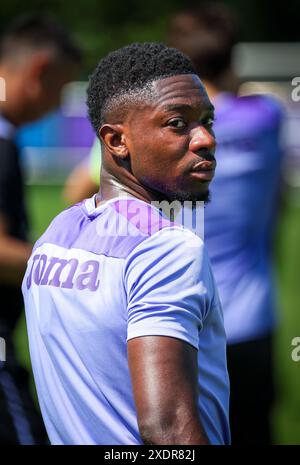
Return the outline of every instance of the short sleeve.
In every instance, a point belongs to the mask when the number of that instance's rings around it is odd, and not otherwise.
[[[208,258],[202,240],[189,231],[178,227],[171,228],[161,230],[138,245],[126,260],[124,271],[124,280],[127,297],[128,325],[127,340],[137,337],[155,335],[174,337],[183,340],[198,349],[199,345],[199,337],[206,315],[214,304],[215,294],[215,287]]]

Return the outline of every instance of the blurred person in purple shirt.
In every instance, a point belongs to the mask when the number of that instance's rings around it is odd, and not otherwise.
[[[217,142],[216,160],[217,164],[216,175],[211,187],[211,203],[207,206],[205,214],[205,240],[211,260],[223,308],[228,345],[228,367],[231,385],[231,397],[230,416],[232,435],[232,444],[267,444],[271,442],[270,427],[270,416],[274,395],[274,388],[272,368],[272,341],[276,317],[276,307],[271,258],[272,244],[280,180],[281,153],[279,140],[282,112],[279,104],[273,98],[262,95],[237,97],[238,83],[231,65],[232,50],[237,38],[236,18],[225,6],[211,5],[179,12],[171,18],[169,28],[169,43],[191,57],[216,109],[216,120],[214,128]]]

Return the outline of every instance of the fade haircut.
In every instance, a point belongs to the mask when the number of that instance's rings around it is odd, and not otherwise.
[[[107,115],[116,109],[120,118],[126,112],[127,106],[136,102],[153,97],[153,82],[160,79],[182,74],[197,74],[190,60],[183,53],[176,49],[168,47],[161,43],[134,43],[112,52],[101,60],[93,73],[90,77],[87,95],[87,101],[89,117],[97,135],[101,126],[106,122]]]
[[[21,15],[14,20],[3,33],[1,37],[0,50],[0,60],[9,59],[16,59],[20,56],[26,56],[26,53],[30,53],[40,50],[48,49],[53,52],[55,60],[63,64],[65,63],[79,65],[82,60],[82,53],[79,47],[72,38],[69,33],[52,15],[48,14],[29,13]]]

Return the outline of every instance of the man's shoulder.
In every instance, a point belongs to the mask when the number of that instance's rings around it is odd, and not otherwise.
[[[34,246],[34,250],[36,249],[45,243],[50,243],[62,247],[66,248],[70,248],[72,244],[77,237],[80,230],[82,226],[82,219],[83,217],[81,209],[81,202],[68,208],[59,213],[50,223],[48,227],[38,240],[36,242]]]
[[[126,267],[130,268],[132,263],[136,262],[141,264],[144,263],[146,267],[151,266],[156,263],[164,263],[171,269],[176,269],[182,267],[191,267],[199,270],[206,267],[209,262],[203,240],[191,231],[183,226],[171,223],[169,225],[165,224],[162,228],[146,236],[135,245],[128,253],[126,263]]]
[[[77,204],[65,210],[55,217],[45,232],[35,244],[35,249],[46,243],[50,243],[67,249],[75,248],[112,258],[126,259],[135,250],[140,253],[142,249],[162,252],[166,250],[179,247],[183,254],[191,248],[194,250],[203,248],[202,240],[186,228],[171,221],[158,209],[147,203],[133,199],[118,199],[109,202],[102,207],[89,210],[86,201]]]

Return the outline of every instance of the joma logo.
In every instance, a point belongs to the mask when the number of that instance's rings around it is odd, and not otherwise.
[[[79,263],[78,259],[72,258],[68,260],[55,257],[48,257],[44,254],[37,254],[32,259],[31,267],[28,274],[26,281],[27,288],[29,289],[34,281],[35,285],[46,286],[51,286],[66,289],[74,289],[82,290],[87,289],[91,291],[96,291],[99,287],[100,282],[98,278],[99,272],[99,263],[95,260],[88,260],[82,263]]]

